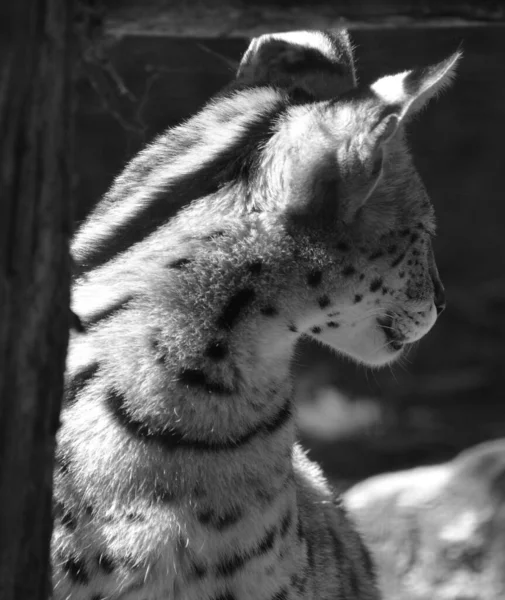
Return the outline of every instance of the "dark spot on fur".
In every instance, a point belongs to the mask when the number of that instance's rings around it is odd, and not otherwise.
[[[356,568],[351,563],[351,567],[349,570],[349,580],[352,596],[353,597],[358,598],[360,595],[360,587],[356,570]]]
[[[218,531],[222,531],[236,524],[243,516],[243,510],[239,507],[235,507],[221,515],[218,515],[213,521],[214,526]]]
[[[410,238],[410,243],[415,243],[419,238],[419,234],[415,233],[413,233]]]
[[[278,313],[277,308],[271,305],[266,305],[260,309],[261,314],[265,316],[270,316],[268,317],[276,316]]]
[[[65,385],[65,402],[67,406],[72,405],[77,399],[79,394],[93,379],[99,369],[99,365],[96,361],[84,366],[72,376],[72,378],[67,381]]]
[[[307,537],[306,542],[306,547],[307,559],[309,567],[311,571],[314,571],[315,567],[315,561],[313,544],[311,539]]]
[[[206,348],[205,353],[206,356],[214,360],[221,360],[225,358],[228,354],[228,347],[224,341],[216,340],[212,340]]]
[[[228,591],[222,594],[221,594],[213,599],[214,600],[237,600],[235,595],[232,593]]]
[[[313,326],[315,327],[312,327],[311,332],[314,334],[320,334],[321,332],[321,327],[317,326]]]
[[[385,285],[382,289],[382,294],[385,295],[389,292],[389,290]]]
[[[216,567],[217,574],[223,577],[233,576],[238,570],[244,567],[247,562],[253,558],[267,553],[273,546],[275,542],[276,532],[276,528],[271,528],[260,542],[257,547],[247,552],[234,555],[221,561]]]
[[[168,263],[167,267],[170,268],[176,269],[180,269],[182,268],[191,262],[191,260],[187,258],[181,258]]]
[[[273,548],[275,542],[276,534],[276,529],[274,526],[267,534],[260,543],[257,548],[255,552],[257,556],[261,556],[261,555],[266,553]]]
[[[371,554],[368,549],[360,539],[360,545],[363,564],[367,575],[370,580],[375,581],[376,575],[375,566]]]
[[[104,571],[107,574],[111,574],[114,570],[114,564],[111,558],[105,554],[100,554],[97,558],[97,562],[100,569]]]
[[[372,280],[372,281],[369,288],[371,292],[375,292],[381,287],[383,283],[383,279],[381,277],[377,277]]]
[[[293,520],[293,514],[291,510],[289,509],[284,516],[281,521],[280,526],[280,534],[283,538],[285,536],[289,529]]]
[[[167,504],[174,502],[176,496],[172,490],[168,485],[164,487],[161,483],[157,483],[154,487],[153,492],[153,496],[156,502]]]
[[[304,574],[301,575],[297,573],[291,577],[290,583],[299,594],[303,594],[305,591],[305,585],[307,580],[307,576]]]
[[[199,387],[204,388],[207,392],[212,394],[214,393],[224,395],[230,395],[234,392],[221,383],[210,381],[202,370],[198,369],[184,369],[179,372],[178,377],[179,382],[183,385],[194,387]]]
[[[405,272],[404,271],[400,271],[399,273],[399,277],[402,278],[406,277],[405,276]]]
[[[249,272],[254,275],[258,275],[261,273],[262,267],[263,266],[262,261],[258,260],[253,262],[248,266],[248,268]]]
[[[337,328],[341,325],[337,322],[335,321],[330,321],[326,323],[327,326],[331,328]]]
[[[74,311],[70,310],[69,325],[70,328],[78,332],[79,333],[84,333],[86,330],[80,318]]]
[[[237,506],[218,516],[213,510],[207,510],[200,513],[197,516],[198,521],[203,525],[212,525],[217,531],[222,531],[236,524],[243,516],[243,512],[241,508]]]
[[[403,252],[391,263],[391,267],[395,267],[401,263],[405,257],[405,252]]]
[[[389,255],[396,253],[396,252],[398,249],[397,245],[395,244],[391,244],[393,245],[388,246],[387,251]]]
[[[131,510],[127,512],[125,516],[127,521],[130,522],[143,522],[145,521],[145,517],[142,513]],[[163,501],[164,501],[164,498],[159,498]],[[158,500],[158,495],[157,498]]]
[[[370,261],[371,260],[375,260],[381,258],[384,254],[385,253],[381,250],[378,250],[369,256]]]
[[[413,263],[412,260],[409,259],[407,262],[408,267],[409,266],[412,266]]]
[[[306,90],[300,87],[296,87],[289,91],[290,99],[292,104],[296,105],[300,104],[304,104],[313,102],[316,100],[315,96]]]
[[[420,251],[416,249],[415,248],[412,252],[412,255],[416,257],[419,257],[420,255]],[[418,264],[417,260],[416,263],[417,264]]]
[[[350,249],[350,247],[348,243],[342,241],[337,243],[337,249],[340,251],[344,252],[348,252]]]
[[[341,564],[347,559],[346,552],[345,548],[342,541],[334,530],[331,527],[329,531],[331,536],[333,555],[337,564]]]
[[[304,48],[302,53],[297,50],[297,54],[289,57],[289,62],[287,59],[283,64],[283,72],[289,73],[291,77],[295,76],[300,77],[304,75],[316,73],[324,73],[325,77],[334,76],[342,77],[347,74],[346,68],[343,64],[330,62],[328,59],[321,51],[314,48]],[[325,34],[326,39],[330,38],[330,34]],[[317,98],[312,99],[317,101]]]
[[[361,273],[363,274],[360,274],[359,279],[361,281],[363,281],[365,278],[365,274]]]
[[[278,493],[276,490],[266,489],[261,482],[255,479],[254,484],[249,486],[255,490],[254,493],[258,501],[263,505],[270,505],[275,498],[277,497]]]
[[[318,303],[321,309],[323,309],[329,306],[331,302],[329,297],[326,295],[319,297],[318,299]]]
[[[342,275],[345,277],[349,277],[355,274],[356,273],[356,269],[351,265],[347,265],[342,271]]]
[[[207,566],[201,563],[194,563],[192,566],[192,571],[195,577],[202,579],[207,573]]]
[[[284,586],[282,589],[277,592],[272,596],[272,600],[287,600],[288,596],[288,589]]]
[[[55,459],[56,464],[59,472],[63,475],[67,473],[68,473],[70,465],[70,460],[68,456],[57,453]]]
[[[200,499],[202,499],[206,497],[207,495],[206,491],[201,488],[201,486],[197,485],[196,485],[193,490],[193,494],[195,498]]]
[[[298,332],[297,326],[292,323],[291,323],[288,328],[291,332],[296,333]]]
[[[225,329],[230,329],[234,326],[240,315],[255,298],[255,291],[251,288],[245,288],[236,292],[229,300],[225,306],[222,313],[218,319],[218,327]]]
[[[83,560],[76,558],[69,558],[63,563],[62,568],[75,583],[78,583],[83,585],[89,583],[89,577]]]
[[[221,230],[217,230],[207,235],[203,238],[203,241],[209,242],[217,238],[222,237],[225,233],[225,231]]]
[[[407,228],[400,231],[400,236],[404,238],[405,237],[406,237],[410,234],[410,230],[411,229]]]
[[[300,515],[298,515],[297,526],[297,536],[299,540],[305,539],[304,538],[304,530],[302,521]]]
[[[318,270],[314,270],[310,272],[309,272],[307,276],[307,284],[312,287],[316,287],[319,286],[322,280],[322,271]]]
[[[162,340],[158,339],[157,337],[152,338],[150,343],[152,352],[154,353],[156,362],[160,364],[164,364],[167,359],[167,351],[166,347],[162,341]]]
[[[362,301],[363,297],[361,294],[356,294],[354,297],[354,303],[358,303]]]
[[[72,531],[76,529],[77,525],[77,521],[70,511],[65,509],[62,507],[63,512],[62,512],[60,520],[63,526],[67,527],[68,529]]]

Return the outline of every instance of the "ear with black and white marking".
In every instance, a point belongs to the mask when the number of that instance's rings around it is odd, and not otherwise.
[[[397,74],[383,77],[371,85],[371,90],[380,101],[384,104],[397,107],[398,115],[400,121],[420,110],[432,97],[436,96],[446,88],[454,78],[456,66],[462,55],[461,52],[456,52],[440,63],[424,68],[414,69]]]
[[[462,53],[457,52],[438,64],[425,68],[406,71],[399,74],[382,77],[370,86],[375,100],[379,101],[377,106],[369,112],[375,114],[375,118],[367,118],[366,111],[360,126],[356,127],[350,142],[342,146],[339,158],[340,172],[340,193],[341,213],[343,220],[349,223],[371,195],[380,179],[385,146],[394,135],[402,122],[419,110],[433,97],[442,91],[453,79],[457,63]]]
[[[332,102],[316,104],[310,114],[293,112],[294,117],[288,128],[289,147],[293,147],[292,140],[297,138],[298,157],[291,151],[290,160],[293,164],[289,174],[290,187],[294,200],[291,207],[292,213],[307,214],[323,214],[329,217],[336,212],[342,221],[351,224],[358,212],[371,196],[382,176],[384,159],[387,147],[405,119],[418,110],[432,97],[438,93],[451,81],[460,53],[456,53],[441,63],[424,69],[418,69],[384,77],[372,84],[368,90],[358,90]]]
[[[347,31],[342,29],[334,31],[294,31],[262,35],[252,40],[240,64],[236,77],[238,82],[248,85],[271,85],[288,91],[305,93],[317,100],[331,99],[356,87],[356,78],[351,44]]]

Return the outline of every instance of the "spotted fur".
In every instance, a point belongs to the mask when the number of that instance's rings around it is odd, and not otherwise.
[[[411,113],[450,77],[456,56],[436,66],[379,79],[371,88],[357,88],[347,35],[303,32],[258,38],[246,54],[235,83],[184,124],[160,136],[128,165],[74,238],[73,249],[77,270],[72,309],[83,327],[72,335],[67,368],[67,395],[59,434],[55,483],[55,525],[52,547],[55,598],[77,600],[274,600],[319,599],[372,600],[379,597],[369,553],[316,465],[309,461],[297,443],[289,363],[298,337],[307,334],[365,364],[380,365],[396,359],[407,345],[425,335],[444,302],[431,248],[434,214],[405,146],[403,127]]]

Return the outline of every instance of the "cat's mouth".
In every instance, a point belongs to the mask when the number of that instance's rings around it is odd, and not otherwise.
[[[400,333],[394,326],[393,316],[390,313],[382,317],[377,318],[377,324],[384,334],[386,339],[387,344],[386,347],[393,352],[398,352],[402,350],[408,342],[404,334]]]

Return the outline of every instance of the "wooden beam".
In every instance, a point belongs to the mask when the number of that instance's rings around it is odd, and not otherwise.
[[[178,37],[253,37],[266,32],[302,29],[324,29],[344,26],[350,29],[360,29],[370,27],[397,27],[417,25],[449,26],[478,25],[505,21],[505,3],[487,0],[468,2],[457,0],[433,0],[427,1],[405,0],[391,0],[384,2],[372,0],[297,2],[286,0],[243,2],[236,0],[202,0],[198,2],[147,0],[143,2],[131,0],[106,0],[106,30],[113,35],[162,35]]]
[[[5,34],[0,55],[0,478],[0,599],[5,600],[47,600],[50,592],[48,571],[49,543],[52,528],[51,517],[52,472],[55,433],[58,427],[69,322],[69,273],[68,242],[71,224],[70,177],[69,171],[70,101],[69,0],[4,0],[0,9],[1,26]]]

